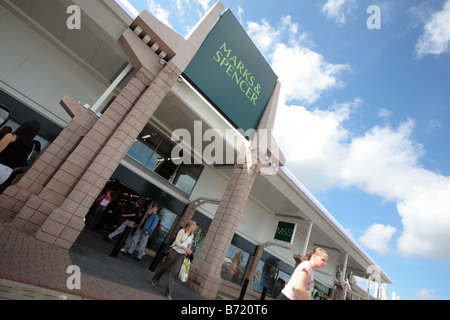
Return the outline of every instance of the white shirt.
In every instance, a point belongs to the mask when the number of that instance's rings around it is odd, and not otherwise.
[[[309,294],[311,294],[314,288],[314,272],[312,269],[309,261],[305,261],[298,265],[289,281],[286,285],[282,292],[285,296],[292,300],[298,300],[297,296],[294,294],[293,289],[299,280],[300,275],[302,271],[306,271],[307,273],[306,283],[305,287]]]
[[[188,237],[181,245],[183,247],[188,248],[188,247],[192,241],[192,237]],[[181,254],[185,254],[186,253],[183,249],[179,248],[175,248],[175,252],[176,251]]]
[[[181,253],[185,254],[185,252],[181,247],[189,248],[190,245],[192,241],[192,235],[187,234],[184,230],[185,229],[181,229],[178,233],[174,242],[172,245],[172,249],[173,247],[177,252],[181,254]]]

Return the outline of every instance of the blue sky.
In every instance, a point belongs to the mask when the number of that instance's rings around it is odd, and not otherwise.
[[[447,143],[450,133],[450,0],[334,0],[300,1],[222,0],[223,6],[232,10],[279,77],[282,89],[275,130],[276,137],[287,159],[286,165],[393,280],[394,284],[388,286],[388,298],[394,292],[402,299],[449,299],[450,245],[450,151]],[[170,26],[184,37],[215,1],[199,0],[128,0],[138,11],[147,10]],[[380,29],[368,29],[367,20],[379,23]],[[367,11],[374,4],[380,16],[373,16],[377,11]]]

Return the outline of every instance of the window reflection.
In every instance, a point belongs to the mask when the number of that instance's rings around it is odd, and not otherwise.
[[[138,162],[142,164],[147,163],[150,158],[153,151],[146,146],[145,144],[138,140],[136,140],[129,150],[128,152],[128,156],[129,156]]]
[[[228,280],[237,284],[240,285],[242,284],[245,274],[248,265],[250,254],[235,246],[231,244],[227,254],[222,265],[221,275],[222,279]]]
[[[182,164],[174,177],[173,182],[179,189],[184,190],[192,190],[194,187],[201,173],[203,168],[198,165],[188,165]]]
[[[193,239],[191,246],[191,250],[193,251],[194,256],[194,260],[195,262],[195,257],[198,252],[199,252],[202,245],[205,239],[207,232],[207,230],[197,225],[197,226],[194,232],[193,233],[194,236]]]
[[[258,292],[262,292],[265,286],[267,289],[267,295],[276,298],[289,280],[290,276],[286,273],[273,266],[266,262],[260,260],[258,264],[256,273],[253,280],[253,290]]]
[[[165,243],[170,231],[172,228],[177,218],[177,215],[171,211],[163,207],[158,215],[160,220],[157,226],[152,234],[149,239],[147,247],[148,248],[157,252],[161,244]]]
[[[174,163],[171,158],[171,153],[175,143],[156,130],[155,128],[148,124],[141,133],[127,153],[128,156],[142,165],[149,170],[156,173],[185,193],[190,194],[199,178],[203,168],[203,165],[188,165],[182,164],[178,165]]]

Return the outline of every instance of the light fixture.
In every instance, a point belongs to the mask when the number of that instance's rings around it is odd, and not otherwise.
[[[137,26],[134,30],[134,32],[138,37],[143,31],[143,29],[141,27]]]
[[[178,77],[177,82],[181,84],[182,82],[183,84],[183,78],[182,77]]]
[[[149,43],[151,39],[150,35],[147,34],[142,40],[144,41],[144,43],[148,44]]]
[[[159,49],[159,45],[156,43],[154,43],[151,47],[151,49],[155,52]]]
[[[165,66],[167,65],[167,61],[163,59],[160,59],[159,61],[160,65]]]

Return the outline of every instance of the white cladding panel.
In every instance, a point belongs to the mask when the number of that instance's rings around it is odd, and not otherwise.
[[[1,45],[0,64],[0,78],[2,89],[6,91],[10,88],[15,88],[10,93],[19,98],[24,98],[35,103],[32,107],[41,113],[61,124],[68,122],[70,118],[60,105],[61,98],[66,95],[75,100],[92,106],[106,89],[106,87],[74,61],[70,59],[66,53],[61,51],[41,36],[26,24],[11,13],[0,7],[3,14],[0,17],[0,41]]]

